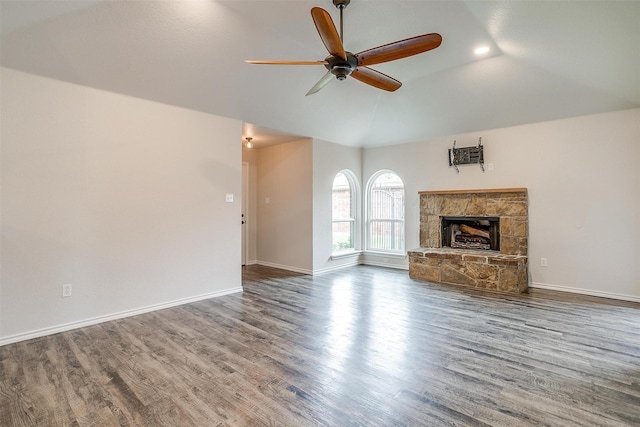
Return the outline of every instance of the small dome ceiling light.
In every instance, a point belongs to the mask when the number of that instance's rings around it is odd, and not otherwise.
[[[477,55],[482,55],[488,53],[490,49],[488,46],[482,46],[475,49],[474,52]]]

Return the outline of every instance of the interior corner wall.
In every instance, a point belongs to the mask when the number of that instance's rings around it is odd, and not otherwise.
[[[627,110],[451,136],[415,143],[367,149],[363,150],[363,182],[379,169],[392,169],[404,180],[406,195],[405,226],[407,250],[419,246],[419,191],[519,187],[528,187],[529,203],[529,269],[531,286],[636,301],[640,301],[640,155],[640,109]],[[447,154],[455,139],[458,147],[475,146],[482,136],[486,171],[482,172],[478,164],[460,166],[459,174],[448,165]],[[548,258],[548,267],[541,267],[541,257]]]
[[[6,343],[136,313],[241,290],[239,202],[225,203],[225,193],[241,194],[241,122],[202,113],[71,84],[2,68],[1,193],[0,207],[1,233],[0,344]],[[61,298],[62,284],[72,284],[72,297]]]
[[[314,140],[313,147],[313,272],[316,273],[359,263],[359,256],[336,259],[331,260],[332,250],[332,188],[335,175],[342,170],[347,169],[353,173],[357,181],[357,192],[356,209],[360,210],[362,206],[363,187],[362,180],[362,149],[337,144],[319,140]],[[363,241],[357,229],[356,247],[361,248],[358,243]],[[356,212],[356,217],[362,217],[361,212]]]
[[[254,148],[248,149],[243,147],[242,152],[242,161],[247,163],[249,169],[247,203],[247,212],[245,212],[245,219],[247,227],[247,254],[246,265],[257,264],[257,187],[257,160],[259,150]]]
[[[312,140],[304,139],[298,141],[260,148],[257,155],[257,256],[259,264],[305,273],[312,273],[313,263],[313,184],[312,179],[313,157]]]

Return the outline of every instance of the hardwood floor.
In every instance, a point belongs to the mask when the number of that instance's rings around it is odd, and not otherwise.
[[[313,277],[260,266],[243,268],[244,292],[0,347],[0,426],[42,425],[245,426],[393,426],[400,425],[605,426],[640,425],[640,305],[533,289],[530,295],[499,295],[412,281],[406,272],[363,265]]]

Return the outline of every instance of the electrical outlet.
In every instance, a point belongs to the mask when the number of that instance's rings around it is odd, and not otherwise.
[[[70,284],[64,284],[66,285],[62,285],[62,298],[71,297],[72,293],[72,285]]]
[[[542,267],[546,267],[548,266],[548,262],[547,258],[541,258],[541,265]]]
[[[234,199],[234,195],[230,193],[227,193],[225,199],[226,202],[228,203],[232,203]]]

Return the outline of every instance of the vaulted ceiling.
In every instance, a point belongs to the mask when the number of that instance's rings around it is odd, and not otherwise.
[[[272,140],[311,137],[352,146],[376,146],[424,140],[433,137],[630,108],[640,107],[640,1],[455,1],[353,0],[344,13],[344,42],[346,50],[355,52],[421,34],[436,32],[444,37],[441,47],[419,55],[372,67],[401,81],[403,85],[397,92],[385,92],[352,79],[332,82],[315,95],[304,95],[327,72],[322,65],[290,66],[248,65],[244,59],[321,60],[328,55],[309,14],[313,6],[325,7],[338,26],[339,13],[330,0],[140,1],[23,1],[1,0],[2,66],[61,80],[241,120],[259,143],[261,132]],[[483,56],[473,55],[475,47],[486,45],[491,50]]]

